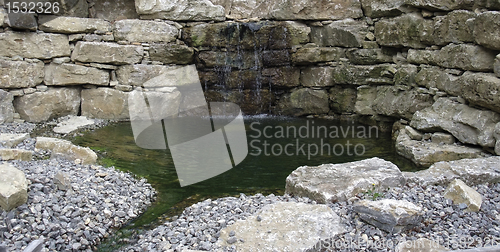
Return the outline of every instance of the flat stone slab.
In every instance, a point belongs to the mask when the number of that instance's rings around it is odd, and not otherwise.
[[[353,206],[353,210],[359,214],[361,219],[374,226],[391,233],[396,233],[410,229],[420,223],[422,219],[422,208],[417,206],[410,202],[402,200],[386,199],[376,201],[364,200],[358,202]]]
[[[1,145],[7,148],[11,148],[17,145],[26,139],[29,138],[29,134],[17,134],[3,133],[1,134],[0,135],[0,145]]]
[[[303,166],[298,168],[289,175],[286,180],[286,189],[285,193],[301,197],[307,197],[321,203],[344,201],[354,196],[359,193],[363,193],[375,186],[380,188],[399,187],[405,185],[405,178],[397,166],[392,163],[379,158],[372,158],[365,160],[340,164],[325,164],[318,166]]]
[[[31,161],[32,159],[32,151],[21,149],[0,149],[0,159],[4,161],[13,160]]]
[[[24,172],[9,164],[0,164],[0,207],[6,211],[9,211],[16,207],[26,203],[28,198],[27,189],[28,183],[25,176]]]
[[[70,116],[69,119],[68,119],[57,124],[57,126],[52,130],[56,133],[63,134],[67,134],[79,129],[83,127],[95,124],[95,121],[84,116]]]
[[[51,158],[61,158],[66,159],[72,161],[79,161],[83,164],[95,164],[97,160],[97,155],[90,148],[77,146],[73,144],[69,141],[55,138],[41,137],[37,137],[36,140],[35,150],[39,149],[52,151]]]
[[[466,158],[478,158],[488,156],[488,154],[484,152],[479,148],[475,148],[466,146],[462,146],[451,144],[443,144],[435,142],[430,142],[414,140],[406,133],[406,129],[401,130],[396,140],[396,152],[400,155],[410,160],[417,165],[423,167],[428,167],[437,162],[458,160]]]
[[[415,172],[402,172],[408,181],[422,185],[439,185],[446,186],[455,179],[461,179],[467,182],[470,186],[487,183],[496,183],[500,182],[500,156],[491,156],[493,157],[470,159],[466,159],[444,162],[439,162],[434,164],[426,170]]]
[[[340,222],[340,217],[333,212],[333,210],[325,205],[316,205],[301,203],[285,202],[281,202],[266,206],[261,210],[244,220],[240,220],[220,231],[219,245],[224,246],[235,246],[237,251],[309,251],[309,249],[313,249],[318,242],[331,238],[337,234],[345,232],[345,228]]]

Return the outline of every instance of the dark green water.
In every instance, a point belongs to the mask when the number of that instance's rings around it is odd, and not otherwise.
[[[417,169],[411,162],[396,155],[390,132],[382,132],[376,128],[357,124],[318,119],[266,117],[244,118],[249,146],[247,158],[234,168],[220,175],[196,184],[184,187],[180,187],[172,158],[168,150],[148,150],[137,147],[134,141],[130,123],[121,123],[97,130],[75,140],[75,144],[87,146],[100,151],[104,158],[100,161],[106,165],[113,165],[118,168],[148,179],[159,193],[156,202],[141,216],[124,229],[151,228],[160,217],[170,216],[180,213],[186,206],[206,198],[217,198],[231,195],[263,193],[283,194],[286,177],[300,165],[317,165],[327,163],[341,163],[355,161],[373,157],[379,157],[397,164],[401,170],[409,171]]]

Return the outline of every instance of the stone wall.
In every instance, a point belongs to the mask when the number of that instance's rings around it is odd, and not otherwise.
[[[246,114],[266,113],[296,116],[316,115],[390,122],[400,119],[412,120],[412,127],[424,131],[447,131],[464,143],[500,150],[500,127],[499,122],[500,99],[500,2],[496,0],[390,0],[323,0],[315,1],[293,0],[265,0],[247,1],[225,0],[176,0],[162,1],[140,0],[56,0],[63,6],[57,15],[7,14],[7,0],[0,0],[0,40],[0,121],[5,122],[20,118],[34,123],[69,114],[79,114],[94,118],[128,119],[127,98],[129,92],[168,69],[180,65],[196,64],[208,101],[231,101],[240,105]],[[480,138],[469,141],[455,132],[457,128],[466,129]],[[432,117],[441,123],[430,125],[422,122]]]

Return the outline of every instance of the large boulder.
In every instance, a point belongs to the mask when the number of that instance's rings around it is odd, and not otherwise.
[[[108,71],[90,67],[83,66],[75,64],[57,64],[53,63],[45,67],[45,76],[44,81],[45,85],[52,86],[60,86],[71,85],[88,84],[106,86],[109,84],[110,75]]]
[[[176,1],[172,0],[160,1],[136,0],[135,3],[137,12],[141,17],[143,19],[163,19],[181,21],[223,21],[225,18],[225,12],[224,7],[214,4],[208,0],[184,0]]]
[[[495,143],[495,139],[493,135],[495,126],[500,120],[500,114],[491,111],[479,110],[451,100],[447,98],[439,98],[432,106],[416,112],[413,116],[410,124],[413,128],[424,131],[447,131],[463,143],[478,145],[486,147],[494,147]]]
[[[404,172],[404,175],[408,181],[426,186],[429,185],[439,185],[446,186],[455,179],[461,179],[467,182],[470,186],[481,184],[489,183],[491,184],[500,182],[500,157],[497,156],[482,158],[466,159],[444,162],[439,162],[434,164],[430,167],[428,169],[416,172]]]
[[[74,17],[61,17],[49,15],[41,15],[38,17],[39,23],[39,29],[45,32],[52,33],[62,33],[66,34],[79,33],[92,33],[96,31],[103,32],[107,32],[111,31],[111,25],[109,22],[99,19],[82,18]]]
[[[72,61],[100,63],[114,64],[119,65],[129,64],[133,64],[141,62],[143,58],[144,51],[142,46],[130,45],[119,45],[114,43],[100,42],[85,42],[79,41],[76,45],[72,53],[71,57]]]
[[[115,40],[119,41],[140,42],[154,43],[159,42],[164,42],[166,43],[174,41],[177,37],[178,33],[178,29],[172,25],[168,24],[164,22],[160,22],[144,20],[133,20],[130,19],[126,20],[121,20],[114,23],[114,27],[113,31]]]
[[[431,106],[434,102],[433,97],[429,94],[422,93],[415,89],[411,89],[406,86],[378,86],[376,97],[372,105],[373,110],[378,114],[399,118],[411,119],[415,112]]]
[[[457,10],[443,16],[439,16],[435,17],[434,22],[435,20],[434,40],[437,45],[445,45],[449,43],[474,42],[473,29],[469,23],[469,22],[473,21],[476,16],[475,12],[463,10]]]
[[[26,178],[24,173],[15,167],[9,164],[0,164],[0,207],[5,211],[9,211],[27,202],[28,195],[27,192],[28,182]]]
[[[325,205],[314,205],[302,203],[284,202],[279,202],[264,207],[259,211],[243,220],[240,220],[224,228],[220,232],[220,236],[218,244],[224,247],[228,247],[235,246],[237,251],[308,251],[312,249],[317,249],[315,246],[322,241],[328,240],[338,234],[345,232],[345,227],[341,224],[340,217],[334,213],[332,209]]]
[[[44,75],[44,62],[36,60],[32,62],[20,61],[15,61],[0,59],[0,88],[24,88],[33,87],[39,84],[43,81]]]
[[[470,44],[449,44],[441,49],[435,60],[438,65],[445,68],[457,68],[465,70],[476,71],[490,71],[493,69],[493,65],[495,57],[495,54],[491,51],[481,46],[474,45]]]
[[[66,159],[70,161],[78,161],[85,165],[90,164],[95,164],[97,160],[97,155],[90,148],[77,146],[73,144],[69,141],[55,138],[41,137],[36,138],[35,150],[40,150],[51,151],[51,158],[59,158]]]
[[[466,204],[467,208],[463,211],[470,212],[476,212],[480,209],[482,202],[482,197],[477,191],[470,187],[466,185],[463,181],[459,179],[454,179],[449,185],[444,193],[444,197],[452,200],[454,204]]]
[[[351,18],[354,19],[362,17],[363,13],[361,7],[360,2],[356,0],[349,0],[345,1],[341,0],[324,0],[318,1],[313,4],[298,0],[273,0],[269,1],[263,0],[250,1],[228,0],[211,0],[214,4],[218,4],[224,6],[226,15],[230,18],[235,19],[258,18],[276,20],[335,20]]]
[[[36,92],[19,97],[16,97],[14,101],[14,106],[16,110],[20,115],[22,119],[31,122],[43,122],[51,119],[69,115],[77,115],[80,109],[80,88],[55,88],[50,87],[44,92]]]
[[[444,144],[433,142],[421,141],[413,140],[410,135],[406,132],[406,128],[400,131],[396,141],[396,152],[400,155],[410,160],[417,165],[423,167],[428,167],[437,162],[457,160],[467,158],[473,158],[484,157],[486,154],[481,149],[464,146],[460,146],[451,144]]]
[[[0,33],[0,56],[10,57],[19,56],[26,58],[39,59],[49,59],[57,57],[62,57],[69,56],[71,52],[67,35],[46,33],[19,32],[15,32],[7,31],[9,32]]]
[[[500,50],[500,11],[488,11],[490,12],[485,12],[478,15],[474,23],[474,36],[475,40],[478,44],[482,45],[487,48],[495,50]]]
[[[360,21],[356,21],[352,19],[344,19],[346,20],[335,21],[328,25],[320,27],[313,27],[311,31],[311,38],[312,42],[320,46],[329,46],[352,47],[362,47],[363,43],[368,32],[368,26],[366,22]]]
[[[86,89],[82,90],[81,99],[81,115],[89,118],[108,119],[129,119],[128,102],[128,93],[113,89],[109,88],[98,88],[96,89]]]
[[[500,91],[500,79],[493,74],[489,73],[482,73],[466,72],[461,77],[459,81],[461,89],[461,96],[471,104],[476,105],[487,108],[500,113],[500,96],[496,94]]]
[[[395,18],[383,19],[375,23],[375,35],[378,43],[383,46],[398,47],[425,48],[427,44],[433,43],[433,41],[429,41],[429,37],[433,40],[432,36],[434,24],[432,20],[427,20],[417,13],[408,13]]]
[[[298,168],[289,175],[286,180],[286,189],[285,193],[301,197],[307,197],[321,203],[344,201],[354,196],[359,193],[363,193],[375,186],[380,188],[399,187],[405,185],[405,179],[397,166],[392,163],[379,158],[372,158],[365,160],[340,164],[325,164],[318,166],[303,166]]]
[[[329,111],[329,96],[325,90],[317,90],[309,88],[303,88],[294,91],[282,97],[278,105],[278,110],[284,115],[302,116],[303,115],[314,115],[327,114]]]
[[[353,210],[358,213],[361,219],[374,226],[390,233],[398,233],[402,231],[410,229],[418,225],[423,220],[423,213],[422,208],[417,206],[410,202],[402,200],[386,199],[374,201],[368,200],[362,200],[353,205]]]
[[[14,98],[12,94],[1,89],[0,90],[0,124],[5,123],[12,122],[14,118],[13,119],[14,113],[14,109],[13,102]]]

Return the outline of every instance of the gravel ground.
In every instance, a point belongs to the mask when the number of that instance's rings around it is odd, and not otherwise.
[[[112,167],[108,168],[96,165],[81,165],[66,160],[54,159],[48,160],[51,152],[39,151],[34,153],[34,161],[13,161],[5,162],[13,165],[24,172],[29,182],[27,203],[9,212],[0,209],[0,244],[6,245],[8,251],[22,251],[31,241],[41,238],[46,239],[44,251],[71,251],[75,250],[92,251],[105,237],[143,212],[153,201],[156,193],[150,184],[144,179],[136,179],[132,175],[117,170]],[[51,128],[45,124],[18,123],[0,124],[0,133],[30,133],[38,135]],[[70,182],[69,189],[59,189],[54,178],[57,173],[63,174]],[[35,150],[35,138],[28,138],[14,148]],[[104,126],[109,122],[101,120],[95,125],[82,129],[87,130]],[[49,132],[45,132],[45,136],[62,137]]]
[[[443,246],[454,249],[488,246],[495,245],[500,242],[500,217],[499,213],[500,201],[500,184],[480,185],[474,188],[483,196],[483,203],[480,211],[476,213],[468,213],[463,211],[463,206],[453,205],[451,201],[443,197],[445,188],[438,186],[424,188],[414,185],[408,185],[403,188],[394,188],[384,193],[384,198],[400,199],[410,201],[424,209],[424,221],[418,226],[408,231],[394,235],[389,234],[361,221],[356,213],[352,211],[352,202],[343,202],[329,205],[335,213],[339,215],[347,228],[347,232],[337,236],[321,245],[324,251],[394,251],[394,247],[401,242],[425,238],[438,242]],[[134,244],[121,249],[121,251],[163,251],[170,248],[180,252],[184,249],[213,250],[220,249],[215,246],[220,230],[238,220],[245,219],[266,205],[280,201],[316,203],[306,198],[299,198],[288,196],[262,195],[248,196],[242,195],[238,198],[230,197],[203,201],[185,209],[183,213],[153,230],[148,231],[140,235],[138,241],[133,241]],[[223,248],[223,251],[234,251],[234,248]],[[369,197],[360,194],[359,198]]]

